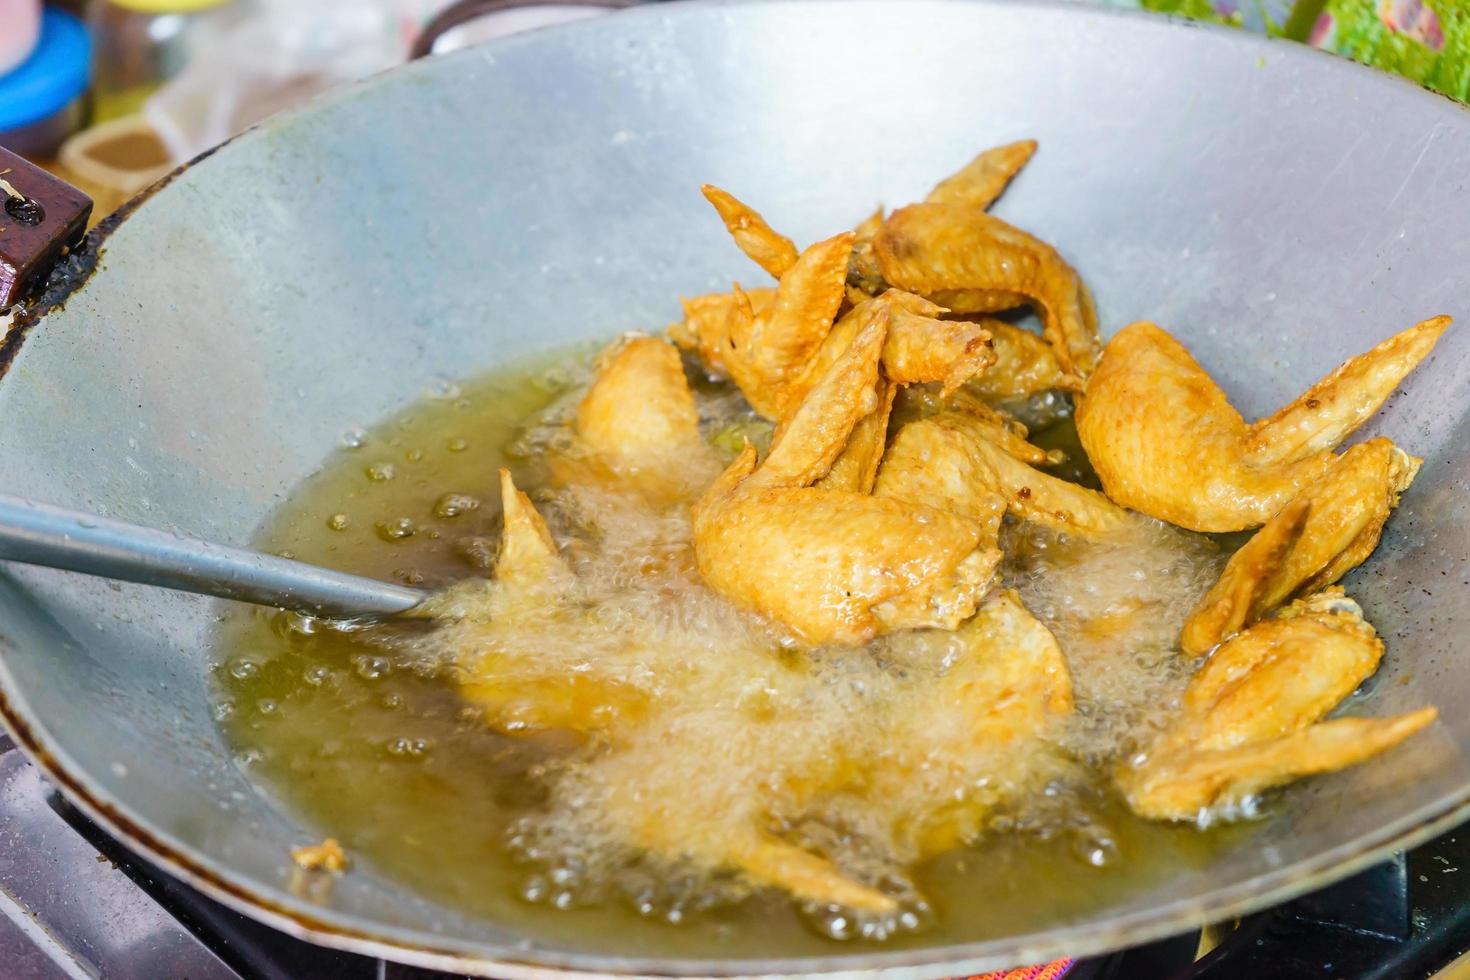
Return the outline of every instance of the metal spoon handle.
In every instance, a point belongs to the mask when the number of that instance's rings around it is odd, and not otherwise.
[[[0,559],[271,606],[318,615],[338,617],[399,614],[416,607],[428,596],[423,591],[317,567],[296,561],[230,547],[0,494]]]

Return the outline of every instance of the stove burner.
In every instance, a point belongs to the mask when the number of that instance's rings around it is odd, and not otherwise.
[[[447,975],[318,947],[289,937],[222,906],[136,857],[71,807],[4,735],[0,735],[0,977],[4,980],[54,980],[103,976],[205,980],[295,980],[309,976],[342,980],[435,980]],[[1470,950],[1470,832],[1454,831],[1318,892],[1233,923],[1076,964],[1064,976],[1070,980],[1270,980],[1313,976],[1376,980],[1403,980],[1454,975],[1447,967]]]

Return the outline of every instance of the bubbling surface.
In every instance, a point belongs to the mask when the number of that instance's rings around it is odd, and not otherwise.
[[[702,585],[693,561],[688,512],[607,487],[557,484],[547,460],[576,449],[568,424],[589,374],[590,352],[575,350],[499,372],[468,385],[444,384],[402,415],[370,430],[349,430],[337,451],[260,530],[258,546],[347,570],[434,588],[487,577],[500,531],[496,468],[506,464],[546,517],[576,575],[572,595],[517,617],[469,617],[435,628],[394,624],[347,632],[293,616],[231,609],[218,637],[218,714],[245,767],[317,828],[343,841],[360,865],[391,876],[429,896],[539,937],[611,952],[728,956],[830,952],[832,939],[858,946],[977,939],[1062,920],[1108,894],[1126,894],[1182,867],[1198,866],[1242,832],[1159,826],[1133,818],[1110,790],[1106,772],[1166,718],[1188,676],[1172,645],[1184,616],[1217,574],[1225,555],[1212,540],[1141,519],[1102,539],[1078,540],[1024,525],[1006,528],[1004,580],[1057,636],[1071,667],[1078,709],[1029,750],[966,762],[970,791],[988,804],[977,843],[925,861],[891,827],[932,793],[920,777],[882,794],[811,794],[810,774],[856,771],[892,752],[894,732],[926,716],[925,693],[959,652],[953,634],[927,630],[877,640],[864,649],[797,650],[778,630],[736,609]],[[487,649],[508,677],[590,676],[658,707],[619,737],[616,749],[559,734],[496,733],[461,687],[465,652]],[[899,900],[898,912],[878,918],[786,899],[709,862],[649,854],[628,843],[647,820],[681,828],[685,838],[711,847],[755,824],[829,857],[854,878],[877,885]],[[770,433],[729,387],[693,378],[706,436],[725,454]],[[1037,442],[1070,449],[1073,479],[1088,479],[1064,403],[1054,398],[1018,408],[1038,425]],[[471,583],[461,603],[487,593]]]

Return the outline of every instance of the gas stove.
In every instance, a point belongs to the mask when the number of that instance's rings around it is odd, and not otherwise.
[[[99,977],[126,980],[296,980],[309,977],[348,980],[433,980],[447,975],[322,948],[288,937],[222,906],[135,856],[77,812],[5,736],[0,734],[0,980],[52,980]],[[1069,980],[1200,980],[1317,977],[1375,980],[1470,976],[1470,832],[1454,831],[1326,889],[1247,918],[1106,957],[1076,962],[1064,975]]]

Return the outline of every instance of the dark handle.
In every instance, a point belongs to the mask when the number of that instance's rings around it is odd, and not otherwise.
[[[10,151],[0,148],[0,311],[6,310],[27,296],[31,289],[44,279],[64,251],[83,239],[92,210],[93,201],[82,192]]]
[[[634,5],[638,0],[460,0],[453,3],[431,19],[423,29],[410,51],[410,59],[421,58],[431,52],[435,43],[447,32],[458,26],[487,15],[524,7],[557,6],[584,6],[620,9]]]

